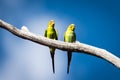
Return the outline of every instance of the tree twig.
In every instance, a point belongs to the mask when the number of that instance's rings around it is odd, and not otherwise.
[[[49,39],[44,37],[40,35],[37,35],[28,31],[29,30],[19,29],[17,28],[12,25],[7,23],[2,20],[0,20],[0,27],[5,29],[17,36],[21,38],[26,39],[31,41],[45,46],[49,46],[54,47],[58,49],[66,51],[69,50],[76,52],[81,52],[89,54],[94,56],[99,57],[109,62],[114,65],[118,68],[120,69],[120,58],[107,51],[104,49],[98,48],[93,46],[78,42],[76,43],[69,43],[61,41]]]

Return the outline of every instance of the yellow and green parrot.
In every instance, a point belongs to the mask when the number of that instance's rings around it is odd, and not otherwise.
[[[74,24],[70,24],[67,29],[64,35],[64,41],[67,42],[74,43],[76,40],[75,27],[75,25]],[[67,69],[67,73],[69,73],[69,69],[72,56],[72,52],[70,51],[67,52],[68,58],[68,62]]]
[[[55,25],[55,21],[54,20],[50,20],[48,23],[48,26],[46,30],[45,31],[44,36],[50,39],[58,40],[58,33],[55,29],[54,27]],[[52,59],[52,63],[53,73],[55,73],[54,62],[55,48],[51,47],[49,47],[50,51],[51,59]]]

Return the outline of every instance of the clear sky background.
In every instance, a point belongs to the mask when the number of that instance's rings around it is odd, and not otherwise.
[[[44,35],[44,31],[47,27],[47,24],[49,20],[53,19],[56,23],[55,27],[59,32],[59,40],[63,41],[63,36],[66,29],[69,24],[73,23],[76,25],[76,29],[77,41],[98,47],[103,48],[109,51],[115,55],[119,57],[120,57],[120,1],[118,0],[58,0],[4,0],[0,0],[0,19],[1,19],[15,26],[20,29],[23,25],[27,26],[30,31],[36,34]],[[55,60],[55,66],[56,72],[54,75],[52,72],[51,60],[48,47],[31,42],[32,41],[25,40],[15,36],[9,32],[5,30],[0,28],[0,35],[1,33],[0,42],[0,80],[119,80],[120,78],[120,69],[117,68],[108,62],[102,59],[89,55],[73,52],[72,63],[71,61],[70,72],[68,76],[67,74],[67,55],[65,51],[57,50],[56,49]]]

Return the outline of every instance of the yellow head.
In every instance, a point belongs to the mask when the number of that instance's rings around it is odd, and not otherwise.
[[[70,30],[74,31],[75,29],[75,24],[71,24],[69,25],[67,30]]]
[[[50,20],[48,23],[48,27],[54,27],[55,23],[55,21],[54,20]]]

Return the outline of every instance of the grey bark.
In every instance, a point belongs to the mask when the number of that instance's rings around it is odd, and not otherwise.
[[[103,59],[109,62],[114,65],[118,68],[120,69],[120,58],[111,53],[104,49],[98,48],[93,46],[78,42],[76,43],[69,43],[57,40],[55,40],[49,39],[40,35],[32,33],[30,31],[22,29],[19,29],[8,23],[3,21],[4,20],[0,20],[0,27],[5,29],[12,33],[13,34],[21,38],[26,39],[39,44],[46,46],[54,47],[61,50],[67,51],[67,50],[76,52],[80,52],[95,56]]]

